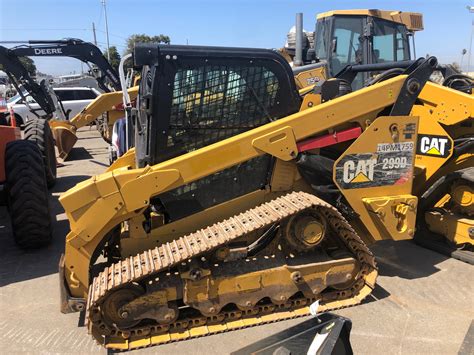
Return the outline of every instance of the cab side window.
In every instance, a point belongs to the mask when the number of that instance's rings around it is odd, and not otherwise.
[[[63,102],[67,101],[71,101],[75,100],[74,93],[74,91],[72,90],[55,90],[56,95],[58,96],[59,100]]]
[[[92,100],[96,98],[96,97],[95,93],[91,90],[76,90],[75,93],[75,99],[78,100]]]

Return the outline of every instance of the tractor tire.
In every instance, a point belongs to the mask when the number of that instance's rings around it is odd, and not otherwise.
[[[49,125],[48,120],[36,118],[35,119],[31,119],[26,122],[24,132],[24,139],[35,143],[38,147],[43,159],[48,188],[50,188],[55,185],[57,171],[54,139]]]
[[[33,142],[24,140],[16,140],[8,143],[6,147],[5,160],[6,176],[7,204],[11,219],[13,234],[15,241],[21,248],[28,249],[38,248],[46,245],[50,243],[52,239],[52,226],[50,212],[49,195],[42,156],[38,148]]]

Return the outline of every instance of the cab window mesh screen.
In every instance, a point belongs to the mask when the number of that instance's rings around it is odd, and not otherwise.
[[[278,101],[279,82],[274,73],[264,66],[259,66],[248,63],[248,66],[240,65],[207,65],[196,67],[182,67],[176,72],[173,85],[173,94],[170,118],[168,130],[167,154],[161,158],[166,159],[192,151],[259,126],[279,118],[277,109]]]

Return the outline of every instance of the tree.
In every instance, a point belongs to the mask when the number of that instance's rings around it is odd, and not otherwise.
[[[104,55],[109,61],[109,62],[113,68],[117,71],[120,63],[121,57],[117,50],[118,49],[114,46],[110,46],[112,47],[109,47],[110,55],[110,59],[108,59],[108,52],[109,51],[105,50]]]
[[[166,35],[161,34],[159,35],[151,36],[144,34],[134,34],[130,36],[129,36],[127,40],[127,48],[125,54],[128,54],[133,52],[134,47],[136,43],[161,43],[170,44],[170,37]]]
[[[36,66],[34,62],[31,58],[27,57],[19,57],[20,61],[27,70],[30,75],[32,76],[36,76],[36,72],[37,70]],[[0,63],[0,70],[4,70],[2,65]]]
[[[462,72],[462,70],[460,66],[457,62],[453,62],[451,65],[456,71],[461,72]]]
[[[28,71],[30,75],[35,76],[36,74],[37,69],[35,64],[33,60],[31,58],[27,57],[21,57],[20,60],[25,67]]]

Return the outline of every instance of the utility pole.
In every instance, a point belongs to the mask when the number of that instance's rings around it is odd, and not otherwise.
[[[107,49],[107,54],[109,62],[110,62],[110,49],[109,40],[108,23],[106,7],[106,0],[101,0],[104,8],[105,22],[106,33]]]
[[[472,44],[474,32],[474,21],[473,19],[471,26],[471,32],[469,48],[468,56],[468,60],[467,73],[471,73],[470,72],[471,56]],[[474,7],[472,6],[466,6],[466,7],[470,13],[474,13]]]
[[[95,27],[95,23],[93,21],[92,24],[92,28],[94,40],[94,45],[97,46],[96,31]]]

